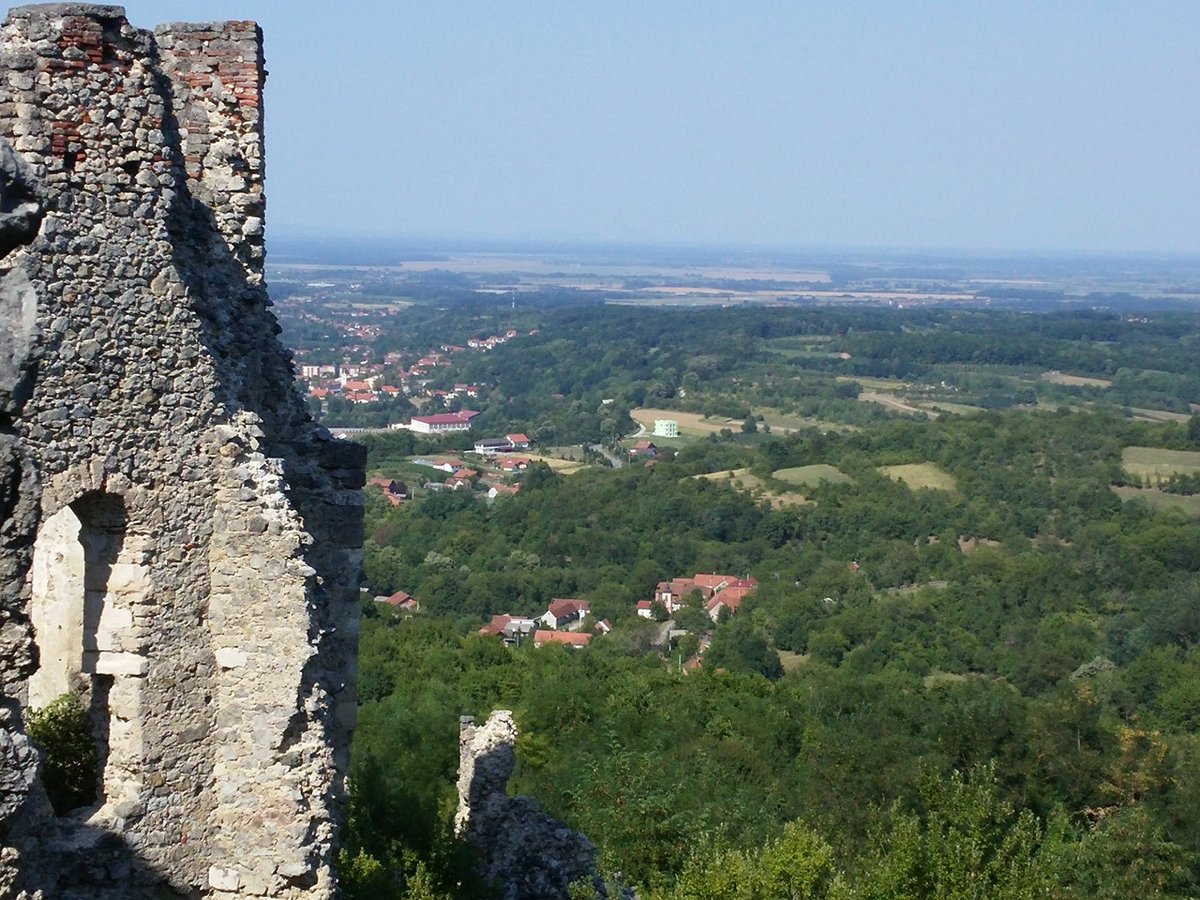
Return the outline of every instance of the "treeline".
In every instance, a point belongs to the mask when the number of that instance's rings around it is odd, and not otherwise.
[[[907,310],[856,306],[713,309],[672,309],[604,304],[598,296],[568,289],[522,292],[515,306],[478,294],[463,277],[434,272],[404,282],[416,304],[387,318],[373,349],[379,361],[389,350],[420,354],[514,327],[522,336],[487,353],[455,354],[452,365],[430,372],[430,388],[450,388],[457,382],[484,386],[485,392],[472,406],[483,413],[475,423],[480,433],[526,432],[543,446],[613,440],[634,430],[628,411],[641,406],[666,407],[737,419],[764,408],[783,414],[864,427],[897,415],[879,405],[856,402],[860,387],[853,378],[893,378],[914,382],[918,399],[998,410],[1044,403],[1142,408],[1186,412],[1200,393],[1200,332],[1194,315],[1161,311],[1139,316],[1078,310],[1034,314],[992,309],[926,308]],[[286,320],[286,338],[296,346],[326,346],[334,340],[328,326],[293,317]],[[375,424],[412,412],[401,400],[394,410],[379,403],[338,412],[338,424]],[[1060,385],[1039,377],[1051,369],[1104,380]]]

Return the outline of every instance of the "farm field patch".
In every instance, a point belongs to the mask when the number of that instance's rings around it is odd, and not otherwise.
[[[938,414],[937,410],[911,403],[890,394],[877,391],[862,391],[857,398],[863,402],[873,402],[899,413],[910,415],[925,414],[935,418]]]
[[[1129,408],[1135,419],[1143,421],[1156,422],[1186,422],[1191,417],[1187,414],[1162,410],[1157,410],[1135,407]]]
[[[877,378],[873,377],[841,376],[837,376],[836,380],[840,382],[857,382],[863,389],[880,392],[894,392],[910,388],[910,384],[898,379]]]
[[[859,430],[857,426],[810,417],[787,413],[777,409],[764,407],[754,411],[763,414],[765,423],[771,427],[772,432],[786,433],[807,428],[816,428],[822,431],[854,431]]]
[[[932,412],[939,412],[963,415],[969,415],[978,413],[982,411],[981,407],[965,404],[947,401],[936,400],[928,402],[927,409]]]
[[[826,464],[815,464],[806,466],[788,468],[777,470],[772,473],[772,477],[792,485],[812,488],[818,486],[823,480],[835,484],[850,483],[854,480],[833,466]]]
[[[889,478],[906,483],[913,490],[924,488],[952,491],[956,489],[956,482],[953,476],[932,462],[917,463],[885,466],[881,466],[877,469]]]
[[[1171,510],[1178,510],[1195,517],[1200,516],[1200,495],[1179,495],[1171,494],[1155,489],[1138,488],[1129,486],[1116,486],[1112,489],[1124,500],[1128,501],[1136,498],[1143,500],[1153,508],[1160,511]]]
[[[526,452],[515,454],[536,462],[544,462],[554,471],[566,475],[574,474],[587,467],[587,463],[577,460],[564,459],[560,457]]]
[[[767,500],[775,507],[797,506],[812,503],[804,495],[794,492],[779,492],[770,490],[762,479],[752,474],[748,468],[742,468],[698,475],[693,477],[721,483],[728,483],[736,489]]]
[[[1132,476],[1140,478],[1164,478],[1176,474],[1189,474],[1200,471],[1200,451],[1184,451],[1135,446],[1123,448],[1122,455],[1122,464],[1125,471]]]
[[[1113,381],[1106,379],[1072,375],[1056,371],[1050,371],[1042,374],[1041,379],[1051,383],[1070,386],[1086,386],[1104,388],[1111,387]]]
[[[655,419],[669,419],[677,421],[681,435],[704,436],[715,433],[727,428],[736,432],[741,430],[742,421],[720,417],[705,418],[702,414],[682,411],[651,408],[637,408],[630,411],[631,418],[645,426],[647,434],[642,437],[658,442],[652,432]]]

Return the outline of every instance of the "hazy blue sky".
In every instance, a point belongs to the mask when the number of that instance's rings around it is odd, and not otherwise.
[[[604,0],[600,2],[308,2],[304,0],[139,0],[125,4],[133,24],[146,27],[169,20],[257,19],[266,31],[269,227],[273,233],[706,243],[748,245],[1200,252],[1200,3],[1195,0],[1119,2],[909,2],[808,2]]]

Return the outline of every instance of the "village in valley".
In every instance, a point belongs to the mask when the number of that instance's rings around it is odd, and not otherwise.
[[[678,627],[675,617],[686,610],[704,612],[702,622],[716,624],[736,614],[747,596],[758,586],[757,578],[698,573],[691,577],[681,577],[659,583],[653,599],[638,600],[635,607],[637,617],[660,623],[653,645],[661,650],[676,644],[680,638],[690,633],[688,628]],[[497,638],[506,646],[557,644],[574,649],[586,648],[594,639],[611,633],[615,627],[610,620],[593,618],[590,601],[576,598],[552,598],[543,613],[537,616],[525,616],[506,613],[493,615],[489,623],[479,628],[478,634]],[[375,602],[400,614],[414,614],[420,611],[420,600],[401,590],[387,596],[376,596]],[[697,668],[710,639],[706,629],[699,636],[693,653],[680,663],[686,671]]]
[[[902,353],[873,360],[870,341],[934,341],[940,330],[968,328],[955,339],[1008,346],[1003,312],[921,312],[922,330],[891,335],[886,312],[857,305],[864,295],[821,308],[823,334],[807,334],[801,309],[744,311],[738,348],[719,338],[724,306],[669,314],[649,305],[635,315],[643,331],[627,334],[618,323],[633,281],[464,273],[406,266],[331,268],[317,281],[306,268],[277,272],[277,305],[309,409],[336,437],[367,442],[373,462],[367,484],[373,521],[442,495],[454,511],[501,502],[550,478],[607,468],[651,469],[686,457],[686,480],[747,495],[763,511],[794,511],[813,504],[814,492],[859,481],[820,456],[789,466],[778,453],[757,469],[746,464],[759,445],[802,433],[849,434],[897,417],[928,421],[1010,408],[1120,406],[1146,422],[1187,420],[1189,382],[1149,385],[1121,376],[1077,375],[1044,365],[972,367],[950,360],[920,376]],[[386,547],[398,528],[395,518],[381,528],[369,555],[382,561],[367,578],[378,611],[400,617],[460,614],[459,625],[511,647],[556,644],[578,651],[606,638],[660,653],[685,670],[700,665],[718,627],[737,613],[759,582],[714,557],[710,573],[675,574],[689,565],[656,560],[658,587],[634,600],[655,581],[614,552],[616,574],[579,581],[538,580],[537,589],[476,589],[471,599],[444,587],[438,597],[428,584],[487,582],[483,574],[443,553],[399,563]],[[955,492],[958,481],[929,459],[877,465],[871,473],[918,490]],[[914,299],[885,293],[914,289],[899,275],[862,282],[874,302],[900,308]],[[1121,490],[1184,508],[1191,497],[1165,493],[1145,479]],[[524,563],[507,559],[486,576],[498,586]],[[966,307],[991,301],[977,292],[940,300]],[[609,546],[608,536],[596,531],[580,538],[587,547]],[[1125,315],[1122,328],[1145,328],[1146,316]],[[784,665],[796,665],[803,655],[778,647]],[[831,589],[816,598],[826,613],[836,601]],[[772,336],[786,319],[802,333]],[[657,289],[670,289],[673,276],[658,276]],[[779,295],[765,305],[804,301]],[[843,570],[861,579],[857,560]],[[707,453],[715,463],[692,464]]]
[[[449,380],[465,355],[489,352],[506,343],[539,333],[536,327],[524,333],[513,327],[458,343],[446,341],[419,352],[389,351],[380,356],[375,345],[388,326],[388,312],[349,312],[344,309],[322,314],[319,308],[304,307],[299,318],[326,326],[338,334],[339,357],[335,362],[312,358],[326,354],[294,350],[298,381],[314,413],[323,417],[336,437],[349,438],[363,433],[406,431],[430,438],[471,436],[479,411],[468,406],[487,397],[491,386]],[[468,491],[483,494],[488,501],[521,491],[521,478],[534,462],[562,464],[562,448],[554,448],[552,457],[535,453],[530,435],[516,432],[477,438],[459,451],[444,446],[439,452],[414,455],[407,470],[429,473],[420,482],[376,473],[366,484],[394,508],[426,493]],[[650,645],[663,652],[679,645],[680,637],[695,633],[688,658],[678,660],[684,670],[696,669],[712,637],[708,628],[733,616],[758,583],[755,578],[711,573],[659,582],[653,597],[638,601],[629,612],[628,622],[652,622],[656,626]],[[510,646],[557,644],[577,651],[615,630],[612,620],[594,617],[588,599],[552,597],[541,615],[496,614],[477,631]],[[646,436],[629,439],[620,456],[596,455],[606,465],[633,463],[652,465],[662,456],[659,447]],[[420,599],[401,589],[374,597],[377,606],[401,617],[421,614]],[[378,426],[340,426],[331,414],[348,409],[387,409],[390,421]],[[649,436],[679,438],[677,421],[658,418]],[[335,287],[318,281],[316,288]]]

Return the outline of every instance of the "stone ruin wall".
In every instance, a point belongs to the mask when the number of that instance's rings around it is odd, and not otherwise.
[[[491,888],[497,900],[537,900],[554,897],[566,897],[575,889],[590,890],[595,897],[635,900],[635,892],[622,886],[619,877],[612,884],[605,881],[598,869],[599,852],[589,839],[547,814],[535,800],[524,796],[509,796],[508,784],[516,765],[517,727],[511,710],[494,710],[483,725],[477,726],[472,716],[460,717],[458,803],[454,823],[455,833],[473,846],[477,873]]]
[[[264,284],[263,56],[260,30],[250,22],[160,26],[153,33],[130,27],[120,6],[58,4],[14,8],[0,30],[0,130],[35,175],[44,217],[32,241],[0,260],[1,313],[37,308],[31,364],[0,361],[0,376],[16,385],[36,365],[32,391],[0,385],[0,474],[6,479],[0,563],[0,898],[43,890],[46,897],[135,896],[165,882],[185,896],[315,898],[333,894],[332,856],[355,705],[358,574],[361,565],[363,452],[313,426],[296,391]],[[32,774],[19,709],[51,699],[67,686],[83,689],[103,758],[97,807],[55,820]],[[33,548],[27,531],[42,522]]]

